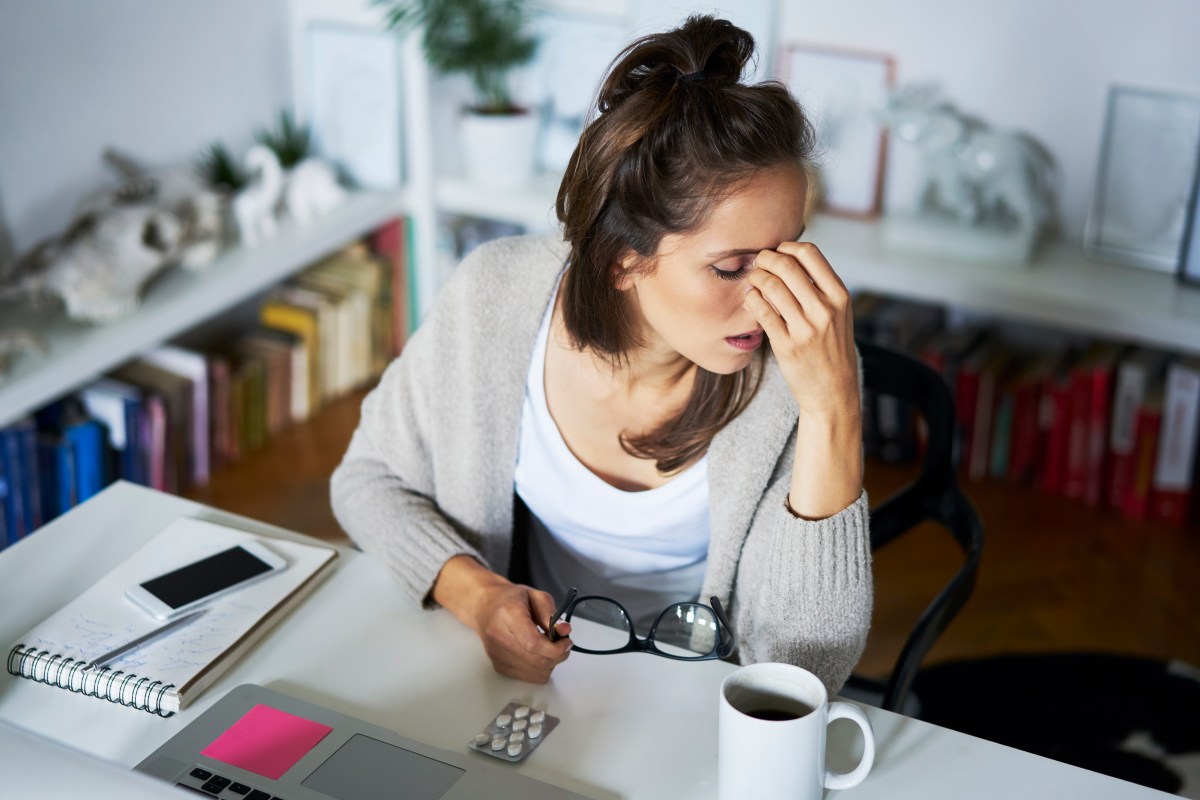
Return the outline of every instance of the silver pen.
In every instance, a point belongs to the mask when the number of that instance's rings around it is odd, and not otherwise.
[[[123,655],[151,641],[159,638],[197,619],[206,613],[208,609],[203,608],[182,616],[131,641],[105,653],[91,661],[84,669],[100,668],[104,666]]]

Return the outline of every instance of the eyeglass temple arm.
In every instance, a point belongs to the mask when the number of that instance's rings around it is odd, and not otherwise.
[[[710,596],[710,603],[724,629],[728,630],[729,640],[727,644],[723,645],[722,649],[725,655],[733,651],[736,640],[736,636],[734,628],[730,622],[718,597]]]

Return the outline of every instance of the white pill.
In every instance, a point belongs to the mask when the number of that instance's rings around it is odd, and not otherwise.
[[[476,735],[475,740],[475,744],[481,746],[487,744],[492,737],[489,733],[484,732]]]
[[[516,719],[512,724],[512,731],[521,731],[525,730],[528,725],[528,719]]]
[[[507,737],[499,735],[492,738],[491,743],[491,749],[494,751],[498,751],[504,748],[507,743]]]
[[[512,716],[508,714],[501,714],[496,718],[495,723],[498,728],[505,729],[512,723]]]
[[[527,706],[520,706],[514,710],[513,715],[515,719],[520,720],[525,718],[529,716],[530,712],[530,708]]]
[[[534,723],[529,726],[528,731],[528,736],[532,739],[536,739],[540,737],[542,733],[543,727],[541,723]]]
[[[523,742],[525,738],[526,734],[523,732],[515,732],[509,735],[508,740],[510,744],[513,743]]]
[[[508,745],[507,753],[510,757],[514,757],[518,756],[522,752],[523,744],[519,742]]]
[[[539,724],[543,723],[545,716],[545,712],[542,710],[536,710],[531,713],[529,719],[530,723],[534,723]]]

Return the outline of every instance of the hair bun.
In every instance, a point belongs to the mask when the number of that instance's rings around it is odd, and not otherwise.
[[[754,39],[749,33],[726,20],[710,16],[692,15],[679,27],[663,33],[650,34],[634,41],[618,54],[611,66],[599,92],[597,105],[600,112],[606,112],[618,106],[628,97],[647,89],[667,90],[685,78],[685,83],[735,83],[740,79],[745,66],[754,55]]]

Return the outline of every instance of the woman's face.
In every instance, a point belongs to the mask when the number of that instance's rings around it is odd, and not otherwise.
[[[713,208],[706,222],[694,232],[665,235],[648,269],[628,272],[621,288],[628,292],[640,317],[639,332],[651,358],[665,360],[676,354],[713,373],[730,374],[745,368],[763,342],[763,332],[753,314],[743,306],[747,276],[758,252],[795,239],[803,232],[807,184],[802,168],[793,164],[783,164],[758,173],[737,192]]]

